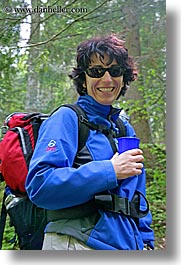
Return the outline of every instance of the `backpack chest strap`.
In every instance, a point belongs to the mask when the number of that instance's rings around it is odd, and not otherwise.
[[[63,218],[68,219],[82,218],[82,217],[91,215],[92,214],[96,213],[99,209],[117,214],[122,214],[128,217],[135,218],[141,218],[147,215],[149,210],[149,206],[148,202],[144,196],[140,192],[136,191],[134,195],[132,200],[130,201],[126,198],[118,197],[117,195],[113,194],[105,194],[95,195],[93,199],[83,204],[63,209],[55,210],[47,210],[47,217],[48,221],[57,221]],[[141,211],[140,206],[140,200],[142,196],[145,201],[146,205],[146,209]]]

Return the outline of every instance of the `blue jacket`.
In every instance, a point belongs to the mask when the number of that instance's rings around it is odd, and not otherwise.
[[[131,200],[136,190],[140,191],[145,195],[146,180],[144,168],[141,175],[137,175],[120,181],[117,180],[113,166],[110,160],[113,155],[113,151],[109,142],[105,135],[95,130],[91,130],[87,141],[86,146],[94,161],[85,164],[76,169],[72,167],[77,150],[78,144],[78,120],[75,112],[68,108],[62,107],[43,123],[39,131],[39,135],[33,156],[30,163],[29,171],[26,182],[26,186],[27,192],[31,200],[37,205],[44,208],[52,210],[61,209],[84,203],[92,199],[95,194],[107,190],[112,193],[118,194],[121,197],[126,197]],[[152,217],[150,212],[144,217],[139,219],[139,230],[133,219],[121,215],[100,211],[100,218],[96,224],[89,233],[86,239],[86,244],[95,249],[104,250],[142,250],[145,243],[154,248],[154,235],[153,231],[150,227],[152,221]],[[107,128],[111,126],[108,116],[112,113],[112,120],[115,121],[118,117],[120,110],[115,109],[111,106],[98,104],[92,97],[87,95],[80,96],[77,102],[86,112],[90,122],[107,125]],[[136,136],[133,127],[125,120],[127,135],[132,136]],[[57,223],[59,228],[57,232],[61,232],[62,223]],[[47,232],[51,231],[51,222],[46,229]],[[146,207],[143,203],[142,208]]]

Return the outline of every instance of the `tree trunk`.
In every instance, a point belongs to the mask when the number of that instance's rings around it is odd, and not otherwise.
[[[134,104],[130,107],[132,108],[131,113],[131,124],[133,125],[137,135],[140,139],[142,144],[148,144],[152,143],[151,131],[149,125],[149,118],[143,113],[148,113],[144,106],[146,106],[142,91],[140,91],[138,85],[137,80],[131,83],[125,96],[125,100],[135,101],[136,105],[134,112]],[[135,5],[138,5],[137,1],[129,0],[131,1],[127,1],[127,5],[123,6],[123,12],[125,16],[126,20],[127,29],[126,42],[129,54],[135,58],[141,56],[140,40],[139,27],[139,14],[137,13],[137,9]],[[154,168],[154,161],[153,156],[150,152],[149,148],[145,148],[144,150],[145,162],[145,166],[150,168]],[[139,105],[140,111],[137,111]]]
[[[27,92],[25,105],[25,109],[28,111],[37,111],[40,104],[40,89],[39,78],[39,74],[35,67],[36,65],[36,61],[39,55],[39,48],[40,47],[36,46],[35,47],[29,48],[28,52],[29,52],[27,64],[28,64],[28,68],[27,87]],[[40,38],[40,13],[36,12],[38,13],[31,14],[30,36],[29,43],[30,44],[39,42]],[[40,6],[40,1],[38,0],[33,0],[31,6]]]

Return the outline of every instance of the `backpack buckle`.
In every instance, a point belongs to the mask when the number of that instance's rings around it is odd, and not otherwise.
[[[2,136],[6,134],[9,128],[8,126],[2,126],[1,128],[1,132]]]
[[[133,218],[141,218],[147,215],[149,211],[149,205],[144,195],[137,191],[136,191],[131,201],[128,200],[128,198],[118,197],[118,195],[112,194],[104,194],[96,195],[95,198],[95,204],[98,209],[103,209],[104,211],[108,211],[119,214],[124,214],[125,216],[129,216]],[[140,207],[140,201],[141,197],[143,198],[146,204],[146,208],[145,210],[141,210]]]
[[[120,213],[124,213],[122,214],[130,216],[131,214],[131,202],[127,199],[129,198],[124,198],[116,196],[113,195],[114,211]]]

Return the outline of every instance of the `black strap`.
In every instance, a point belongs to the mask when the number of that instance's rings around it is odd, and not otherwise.
[[[48,221],[55,221],[59,220],[63,218],[68,219],[72,219],[85,217],[97,212],[98,209],[102,209],[103,211],[107,211],[112,212],[116,214],[122,214],[128,217],[134,218],[136,219],[141,218],[147,215],[149,211],[149,206],[148,202],[143,194],[137,191],[136,191],[133,197],[132,201],[130,201],[126,198],[118,197],[117,195],[113,194],[103,194],[95,195],[93,200],[91,200],[83,204],[63,209],[57,210],[47,210],[47,217]],[[140,209],[140,200],[142,196],[146,203],[146,208],[144,211]]]
[[[61,106],[72,108],[71,109],[75,111],[77,115],[79,124],[78,127],[79,127],[78,134],[78,151],[79,151],[85,146],[89,133],[89,128],[86,123],[82,122],[85,120],[89,120],[87,118],[87,116],[81,107],[77,104],[65,104]]]
[[[68,107],[72,109],[77,115],[79,124],[78,125],[78,149],[77,153],[78,152],[85,146],[89,133],[89,127],[82,121],[84,120],[88,120],[87,117],[86,113],[84,111],[79,105],[75,103],[76,104],[68,104],[68,103],[60,106],[54,110],[52,112],[49,116],[50,116],[55,112],[61,107]]]
[[[119,132],[116,136],[116,138],[123,137],[127,135],[126,132],[126,128],[124,124],[124,123],[121,118],[118,118],[116,121],[117,128],[119,129]]]
[[[6,212],[5,202],[6,196],[6,192],[4,191],[3,199],[1,209],[0,224],[0,249],[2,249],[2,244],[4,231],[6,223],[7,211]]]
[[[91,215],[97,212],[97,207],[96,209],[94,200],[91,200],[87,202],[80,205],[73,206],[68,208],[56,210],[47,210],[47,218],[48,222],[51,221],[56,221],[62,219],[73,219],[80,218]]]

